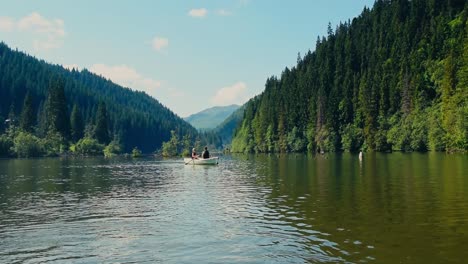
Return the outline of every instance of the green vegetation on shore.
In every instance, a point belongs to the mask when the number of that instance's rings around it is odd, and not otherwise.
[[[377,0],[372,9],[365,8],[360,16],[338,26],[334,32],[329,25],[328,36],[317,39],[315,51],[298,57],[296,66],[291,69],[286,68],[279,78],[273,77],[267,79],[264,92],[251,100],[245,105],[244,117],[232,141],[232,152],[313,152],[374,150],[379,151],[468,151],[468,5],[467,1],[431,0],[399,0],[395,1]]]
[[[12,149],[17,135],[22,132],[20,139],[26,139],[39,147],[33,156],[54,155],[68,151],[68,147],[78,143],[78,151],[85,151],[89,148],[102,154],[103,148],[113,142],[117,142],[122,153],[130,153],[135,146],[144,153],[150,153],[161,148],[163,142],[170,139],[172,129],[180,136],[189,135],[195,137],[197,130],[146,93],[122,87],[85,69],[81,70],[71,70],[39,60],[20,51],[10,49],[6,44],[0,42],[0,156],[20,156]]]
[[[198,134],[195,129],[156,100],[144,93],[119,86],[86,70],[68,70],[60,66],[50,64],[18,51],[10,49],[6,44],[0,42],[0,157],[17,157],[54,156],[72,152],[78,155],[103,155],[110,156],[120,153],[130,153],[136,147],[144,153],[149,153],[160,149],[163,142],[170,139],[172,129],[180,136],[188,135],[193,138]]]

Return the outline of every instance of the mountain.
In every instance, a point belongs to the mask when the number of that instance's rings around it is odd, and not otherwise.
[[[0,120],[4,120],[8,117],[17,119],[22,113],[25,98],[28,92],[33,99],[28,102],[34,120],[33,124],[35,133],[39,135],[44,134],[48,128],[45,113],[50,105],[46,100],[51,93],[51,87],[60,86],[58,90],[59,100],[65,101],[63,113],[68,121],[73,107],[74,111],[74,118],[79,117],[85,127],[83,133],[89,135],[95,134],[99,128],[107,140],[110,135],[110,139],[119,140],[127,152],[136,146],[144,152],[151,152],[161,147],[162,143],[171,137],[171,130],[176,131],[180,138],[185,135],[190,135],[193,139],[198,133],[193,127],[156,100],[145,93],[122,87],[85,69],[81,71],[66,69],[59,65],[54,65],[35,58],[19,51],[10,49],[3,41],[0,45]],[[4,131],[3,122],[0,122],[0,134]],[[60,96],[60,88],[65,92],[64,96]]]
[[[220,138],[224,145],[230,144],[235,131],[239,126],[244,116],[244,113],[245,105],[242,106],[238,108],[232,113],[220,124],[212,131],[217,134]]]
[[[199,130],[208,130],[214,128],[220,124],[230,115],[241,106],[235,105],[230,105],[228,106],[218,106],[206,109],[197,113],[184,118],[184,120],[191,124],[194,127]]]
[[[464,0],[376,0],[372,9],[367,8],[356,18],[341,24],[334,30],[329,25],[327,37],[318,38],[314,51],[298,57],[296,66],[284,70],[279,77],[268,78],[263,93],[246,103],[244,118],[232,141],[232,150],[238,152],[251,152],[356,151],[363,150],[388,151],[468,151],[468,2]]]

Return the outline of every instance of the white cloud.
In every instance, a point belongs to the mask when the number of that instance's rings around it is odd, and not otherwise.
[[[198,18],[202,18],[206,16],[208,12],[208,10],[204,8],[201,8],[197,9],[191,9],[188,13],[189,16]]]
[[[147,77],[143,76],[134,69],[124,64],[120,65],[111,66],[103,64],[95,64],[90,67],[90,71],[109,79],[118,84],[123,86],[138,90],[143,91],[153,96],[157,93],[154,92],[161,87],[161,82]]]
[[[243,82],[238,82],[230,86],[224,87],[218,90],[215,95],[211,99],[212,104],[215,105],[220,106],[234,104],[242,104],[246,102],[249,98],[247,94],[247,87],[245,83]]]
[[[29,15],[19,20],[18,25],[17,24],[19,31],[31,31],[35,33],[46,34],[52,35],[57,37],[61,37],[65,36],[64,24],[63,20],[59,19],[55,19],[49,20],[43,17],[37,12],[34,12]]]
[[[229,11],[225,9],[218,9],[216,12],[217,15],[222,16],[229,16],[233,14]]]
[[[14,29],[15,25],[14,20],[12,18],[8,17],[0,17],[0,31],[5,32],[10,32]]]
[[[154,37],[152,41],[152,46],[155,50],[160,51],[161,51],[169,45],[169,40],[167,38],[159,37]]]
[[[60,19],[48,19],[42,16],[38,12],[34,12],[29,15],[19,19],[17,22],[11,17],[0,17],[0,31],[10,32],[14,30],[25,33],[32,34],[34,35],[32,42],[35,50],[47,50],[61,47],[64,38],[66,34],[64,27],[64,21]]]

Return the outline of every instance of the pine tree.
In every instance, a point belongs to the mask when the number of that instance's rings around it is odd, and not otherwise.
[[[99,143],[106,144],[108,144],[110,140],[109,134],[108,117],[106,106],[104,102],[100,102],[98,106],[94,134]]]
[[[76,142],[84,136],[84,122],[81,113],[77,104],[75,104],[72,111],[71,116],[71,137],[74,142]]]
[[[33,109],[33,101],[32,97],[28,91],[24,100],[23,107],[20,119],[20,128],[25,131],[28,132],[33,132],[33,127],[35,124],[35,117]]]
[[[47,128],[48,132],[58,133],[65,138],[69,138],[70,132],[70,125],[64,89],[64,84],[62,80],[58,79],[51,79],[49,86],[49,92],[48,97],[46,103],[45,109],[47,117]]]

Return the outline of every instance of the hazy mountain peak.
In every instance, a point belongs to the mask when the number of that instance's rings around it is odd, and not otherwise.
[[[230,115],[241,106],[234,104],[233,105],[223,106],[215,106],[201,111],[184,118],[184,120],[190,123],[191,125],[200,130],[208,130],[214,128],[220,124]]]

